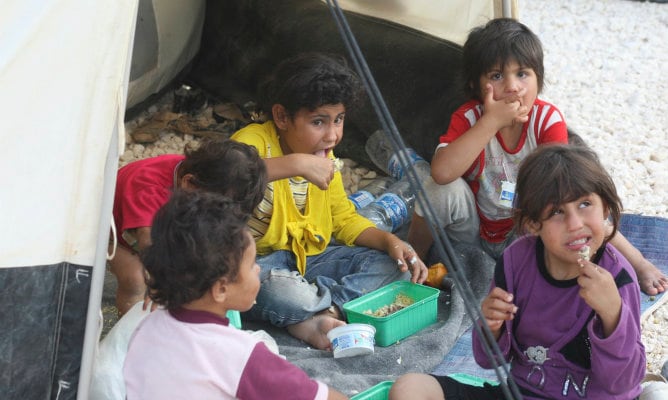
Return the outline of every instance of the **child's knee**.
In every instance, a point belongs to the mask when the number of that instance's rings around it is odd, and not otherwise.
[[[391,387],[389,394],[389,399],[403,399],[410,398],[407,396],[415,395],[414,387],[416,379],[416,374],[412,373],[408,373],[408,374],[400,376],[394,383]]]
[[[430,375],[415,373],[409,373],[399,377],[390,389],[389,398],[390,400],[394,400],[418,398],[442,398],[442,391],[437,381]]]
[[[285,310],[288,315],[290,312],[312,314],[327,308],[331,305],[331,294],[327,291],[321,291],[316,284],[311,284],[300,274],[296,271],[292,271],[284,269],[272,269],[261,282],[261,290],[257,300],[258,304],[263,303],[265,299],[273,304],[272,308],[279,310]]]

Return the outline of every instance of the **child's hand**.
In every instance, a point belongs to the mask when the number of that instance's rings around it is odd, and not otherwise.
[[[303,154],[305,161],[303,171],[300,176],[302,176],[322,190],[326,190],[333,179],[336,171],[334,160],[324,157],[308,154]]]
[[[492,290],[483,301],[481,307],[482,314],[493,335],[498,339],[500,333],[504,323],[504,321],[513,319],[518,309],[512,302],[513,300],[513,295],[498,287],[492,288]]]
[[[578,279],[578,283],[581,288],[579,294],[592,309],[596,312],[602,323],[604,333],[606,337],[613,332],[618,323],[621,310],[621,297],[614,281],[613,277],[608,271],[589,261],[580,258],[578,261],[581,267],[581,273]]]
[[[412,246],[393,235],[396,240],[388,241],[388,245],[386,251],[393,259],[397,260],[397,267],[403,272],[410,271],[411,275],[411,282],[416,283],[422,283],[426,280],[428,273],[428,269],[412,247]]]
[[[498,130],[502,128],[512,126],[516,124],[522,124],[528,121],[530,106],[521,104],[521,98],[525,93],[527,89],[523,89],[519,92],[499,100],[495,100],[493,88],[491,84],[487,84],[485,88],[484,107],[484,116],[494,119]]]

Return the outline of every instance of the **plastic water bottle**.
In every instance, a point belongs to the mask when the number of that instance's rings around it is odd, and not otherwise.
[[[399,156],[394,152],[390,140],[383,130],[377,130],[369,137],[365,145],[365,150],[373,163],[382,171],[400,181],[405,176],[404,169],[399,160]],[[431,174],[430,166],[428,162],[416,153],[414,149],[410,148],[406,148],[401,151],[405,154],[412,165],[417,169],[418,175]]]
[[[416,195],[400,162],[398,155],[394,153],[389,139],[381,129],[371,135],[367,141],[365,147],[366,152],[377,167],[398,180],[387,188],[386,192],[378,197],[374,201],[358,210],[359,214],[372,221],[379,229],[390,232],[396,232],[410,220],[414,206]],[[406,154],[409,161],[416,170],[418,178],[421,181],[431,174],[431,168],[428,162],[421,157],[411,147],[401,150]]]
[[[385,177],[381,176],[376,178],[354,193],[350,194],[348,197],[354,205],[356,209],[360,209],[366,206],[376,199],[380,195],[385,192],[388,188],[396,180],[391,177]]]
[[[416,196],[407,179],[402,179],[392,184],[385,193],[381,195],[368,205],[358,210],[359,214],[365,217],[375,224],[378,229],[390,232],[394,232],[408,222],[412,214]]]

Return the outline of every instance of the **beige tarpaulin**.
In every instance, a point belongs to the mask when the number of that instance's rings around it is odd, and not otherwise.
[[[342,9],[387,20],[419,30],[437,37],[463,45],[471,28],[484,23],[490,19],[504,16],[518,18],[518,0],[443,0],[439,1],[429,0],[339,0],[338,4]]]

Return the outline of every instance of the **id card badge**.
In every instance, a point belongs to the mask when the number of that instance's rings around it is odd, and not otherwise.
[[[499,201],[500,206],[507,208],[513,208],[513,201],[515,194],[515,189],[516,183],[507,181],[502,181],[501,190]]]

